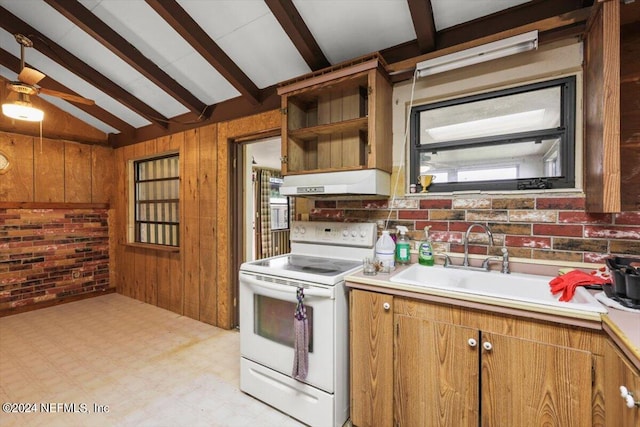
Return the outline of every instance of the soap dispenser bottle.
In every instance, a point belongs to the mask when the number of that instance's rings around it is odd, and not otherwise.
[[[425,240],[421,242],[419,248],[418,261],[420,265],[430,266],[434,266],[434,259],[432,246],[430,238],[429,233],[430,226],[424,226],[425,236]]]
[[[406,234],[408,230],[406,226],[396,226],[400,234],[396,242],[396,263],[402,265],[406,265],[410,263],[410,240]]]

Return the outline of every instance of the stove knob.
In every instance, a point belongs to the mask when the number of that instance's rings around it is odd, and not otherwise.
[[[348,237],[349,231],[348,233],[348,229],[344,229],[342,232],[343,237]]]
[[[357,231],[356,230],[352,230],[351,232],[351,236],[354,237],[358,236],[357,235]]]
[[[366,230],[361,230],[360,235],[360,237],[364,238],[364,236],[365,238],[367,234]]]
[[[306,230],[304,226],[300,228],[300,234],[305,234],[306,232]]]
[[[294,233],[295,234],[296,234],[300,232],[300,230],[299,226],[295,226],[294,231],[293,229]]]

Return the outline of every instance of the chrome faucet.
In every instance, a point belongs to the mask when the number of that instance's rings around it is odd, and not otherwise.
[[[469,258],[468,248],[469,242],[469,238],[471,231],[474,227],[481,227],[489,237],[489,242],[492,247],[493,245],[493,236],[491,231],[488,226],[486,226],[480,223],[472,223],[468,228],[465,234],[464,243],[464,255],[462,267],[470,267]]]

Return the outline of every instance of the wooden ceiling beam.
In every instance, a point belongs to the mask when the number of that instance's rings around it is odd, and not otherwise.
[[[313,72],[327,67],[331,65],[293,3],[292,0],[265,0],[265,2],[282,27],[293,43],[296,48]]]
[[[170,124],[169,129],[165,131],[149,126],[138,128],[133,138],[126,135],[109,135],[109,142],[112,147],[117,148],[160,137],[170,134],[184,131],[208,125],[232,120],[253,115],[280,108],[280,97],[276,91],[276,85],[262,89],[264,96],[260,105],[252,105],[246,97],[241,96],[216,104],[216,108],[210,117],[198,122],[194,121],[190,121],[186,115],[174,117]]]
[[[11,34],[21,33],[30,37],[35,49],[74,74],[78,76],[130,109],[150,121],[153,126],[166,129],[168,119],[154,109],[147,105],[93,68],[23,21],[4,8],[0,5],[1,27]]]
[[[125,134],[134,134],[135,128],[126,122],[115,116],[107,111],[96,105],[88,105],[71,102],[75,107],[85,112]],[[0,63],[4,66],[17,74],[20,72],[20,60],[5,50],[0,47]],[[48,76],[38,83],[38,86],[48,89],[81,96],[52,78]],[[26,65],[32,68],[36,68],[30,65]]]
[[[426,53],[434,50],[436,46],[436,30],[432,7],[431,0],[407,0],[413,24],[417,38],[416,39],[420,52],[421,53]]]
[[[81,29],[105,46],[114,54],[155,84],[195,114],[199,116],[207,116],[211,112],[209,107],[181,85],[114,30],[101,20],[82,4],[74,0],[44,0],[48,4]]]
[[[261,100],[260,90],[251,80],[208,35],[186,11],[174,0],[146,0],[147,4],[155,11],[205,59],[243,95],[247,97],[250,102],[255,105],[259,104]]]

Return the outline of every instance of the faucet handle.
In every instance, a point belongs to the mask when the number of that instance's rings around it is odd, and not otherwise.
[[[489,271],[490,263],[491,260],[498,260],[502,259],[498,256],[490,256],[486,258],[485,258],[482,263],[482,268],[485,270]]]
[[[443,266],[446,267],[450,266],[452,262],[451,263],[451,259],[449,255],[444,253],[434,253],[434,256],[440,256],[444,258],[444,262]]]

